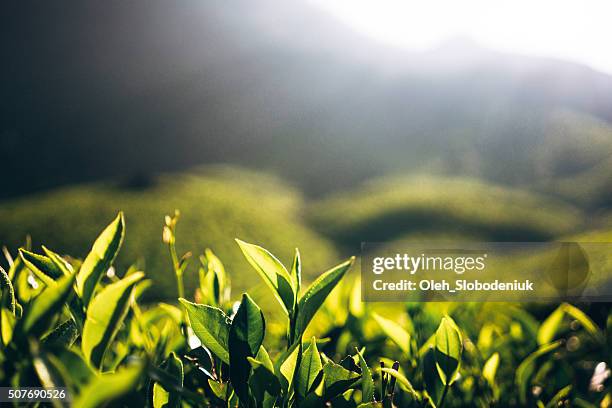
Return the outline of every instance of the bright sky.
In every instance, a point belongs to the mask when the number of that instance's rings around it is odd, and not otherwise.
[[[468,37],[489,48],[523,54],[562,58],[579,62],[612,74],[612,0],[423,0],[419,1],[405,0],[310,0],[356,30],[389,44],[411,49],[425,49],[433,47],[447,39],[459,36]]]

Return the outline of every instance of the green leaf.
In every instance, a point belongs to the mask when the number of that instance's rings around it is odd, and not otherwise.
[[[108,270],[120,249],[123,241],[125,230],[125,223],[123,214],[121,211],[111,224],[106,227],[96,240],[93,245],[91,250],[83,262],[77,276],[77,288],[85,306],[87,307],[90,301],[94,291],[103,274]]]
[[[228,341],[231,322],[225,313],[220,309],[211,306],[193,303],[186,300],[180,297],[179,301],[183,304],[187,311],[190,325],[196,335],[202,343],[207,348],[222,361],[227,364],[230,363]]]
[[[357,355],[359,360],[359,364],[361,371],[362,400],[364,402],[369,402],[374,401],[374,395],[375,387],[371,371],[366,362],[363,356],[361,351],[357,350]]]
[[[561,305],[561,306],[565,312],[574,319],[578,321],[583,327],[593,338],[602,343],[606,341],[605,340],[603,334],[598,327],[589,316],[588,316],[581,310],[569,304],[565,303]]]
[[[543,321],[538,330],[537,339],[538,344],[541,345],[550,343],[555,337],[563,320],[564,316],[564,312],[561,306],[560,306]]]
[[[323,367],[324,377],[325,397],[327,401],[343,393],[354,386],[360,379],[360,374],[348,370],[341,366],[330,361],[327,361]]]
[[[12,339],[15,326],[16,326],[17,320],[14,314],[5,308],[0,308],[0,332],[3,345],[8,345]]]
[[[291,275],[295,289],[295,294],[299,294],[302,282],[302,274],[301,269],[302,267],[300,253],[297,247],[296,248],[291,270]]]
[[[227,391],[227,387],[228,383],[217,382],[209,378],[208,383],[215,396],[220,399],[224,400],[226,397]]]
[[[301,346],[300,342],[296,342],[291,348],[282,354],[277,363],[278,366],[276,370],[281,381],[284,391],[290,390],[295,378],[295,374],[299,364],[301,352]]]
[[[435,350],[436,364],[441,380],[444,385],[451,385],[455,380],[460,364],[463,347],[461,334],[454,321],[448,316],[444,316],[436,332],[436,346]]]
[[[410,354],[410,335],[405,329],[395,322],[391,320],[385,318],[381,316],[376,313],[373,313],[373,317],[380,326],[385,334],[399,347],[402,352],[409,356]]]
[[[101,406],[112,406],[112,402],[136,389],[137,385],[143,374],[143,367],[139,365],[123,369],[114,373],[102,374],[92,380],[81,392],[73,403],[75,407],[84,408],[97,408]]]
[[[318,349],[317,349],[315,336],[313,337],[309,346],[303,353],[297,374],[295,387],[297,392],[300,397],[305,397],[310,390],[317,376],[322,368],[322,364]]]
[[[398,371],[392,368],[387,368],[383,367],[380,371],[387,373],[393,377],[396,378],[401,388],[410,394],[413,398],[417,398],[418,396],[414,388],[408,379],[402,374]]]
[[[63,257],[44,246],[42,248],[46,255],[61,272],[64,275],[71,275],[74,271],[71,264],[64,259]]]
[[[22,248],[19,249],[20,256],[26,267],[44,283],[49,286],[62,276],[65,276],[62,272],[52,260],[46,256],[33,253]]]
[[[276,298],[278,299],[288,316],[292,313],[296,300],[296,291],[292,283],[292,279],[283,264],[273,255],[265,249],[259,246],[247,243],[240,240],[236,239],[246,259],[262,278],[267,285],[271,288]]]
[[[548,403],[545,408],[554,408],[562,406],[569,406],[565,404],[570,403],[569,399],[573,386],[570,384],[558,391]]]
[[[274,373],[271,362],[263,362],[257,359],[250,357],[246,357],[252,368],[252,373],[249,379],[249,386],[258,405],[262,407],[267,406],[271,406],[276,396],[280,395],[281,391],[281,386],[279,380]]]
[[[14,316],[16,307],[16,302],[14,289],[11,281],[6,271],[0,266],[0,292],[2,297],[1,302],[2,300],[1,306],[7,308]]]
[[[486,361],[483,367],[482,372],[483,377],[487,380],[491,387],[494,387],[495,383],[495,378],[499,364],[500,360],[500,355],[496,352]]]
[[[171,390],[167,390],[160,384],[156,382],[153,386],[153,408],[181,408],[181,398],[180,394]],[[165,362],[163,363],[161,368],[176,380],[177,385],[182,387],[184,379],[183,364],[182,362],[173,351]]]
[[[119,281],[107,286],[92,300],[87,312],[82,337],[82,350],[87,360],[96,368],[100,368],[106,351],[114,339],[128,311],[130,299],[134,286],[145,277],[141,271],[130,275]]]
[[[563,318],[566,314],[579,322],[588,333],[596,340],[601,343],[605,342],[604,336],[602,332],[589,316],[579,309],[567,303],[563,303],[542,323],[538,331],[538,344],[548,344],[554,339],[563,321]]]
[[[319,276],[310,286],[299,301],[296,328],[297,335],[295,340],[300,340],[308,325],[329,294],[340,281],[344,275],[350,268],[354,261],[354,256],[344,263],[340,264]]]
[[[538,358],[555,350],[561,345],[561,341],[559,341],[542,346],[532,353],[520,363],[516,370],[515,377],[517,385],[519,389],[519,397],[522,405],[526,405],[528,397],[529,380],[534,370],[535,363]]]
[[[73,319],[69,319],[64,322],[58,326],[46,336],[44,337],[42,341],[44,345],[49,346],[65,347],[67,348],[71,346],[75,342],[79,335],[76,324]]]
[[[248,405],[249,398],[248,385],[248,380],[250,376],[251,367],[247,357],[254,357],[257,353],[263,341],[265,330],[265,322],[263,314],[258,305],[245,293],[242,297],[240,305],[232,321],[230,328],[228,341],[229,347],[230,371],[230,380],[238,397],[244,405]]]
[[[201,255],[199,259],[202,266],[199,270],[200,289],[202,298],[204,304],[219,305],[225,302],[229,299],[229,280],[222,263],[216,255],[209,249],[205,249],[204,255]]]
[[[57,282],[43,290],[31,303],[24,313],[23,318],[18,321],[15,330],[18,334],[17,338],[23,336],[40,337],[52,325],[55,315],[61,313],[64,304],[72,293],[72,287],[74,280],[74,275],[61,278]]]
[[[425,384],[427,392],[437,400],[441,393],[443,387],[437,367],[435,356],[435,350],[433,345],[423,351],[422,367],[423,365],[423,377]]]

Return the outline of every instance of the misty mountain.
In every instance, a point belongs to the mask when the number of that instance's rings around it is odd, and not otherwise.
[[[411,52],[384,46],[349,29],[306,2],[256,1],[196,1],[172,2],[157,0],[145,3],[123,2],[23,2],[2,5],[0,132],[0,163],[3,169],[1,198],[64,184],[106,178],[134,179],[161,171],[178,170],[206,163],[231,163],[275,171],[311,194],[325,193],[376,176],[414,171],[438,174],[460,174],[543,190],[575,199],[572,180],[589,179],[589,172],[612,162],[612,77],[581,65],[557,60],[504,54],[482,48],[466,40],[451,41],[427,52]],[[599,192],[612,178],[612,171],[596,185]],[[606,204],[596,196],[587,205]]]

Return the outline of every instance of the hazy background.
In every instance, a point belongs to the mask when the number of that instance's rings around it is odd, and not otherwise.
[[[396,1],[243,1],[201,1],[18,2],[2,4],[0,28],[0,240],[14,252],[29,232],[35,242],[82,258],[96,235],[120,208],[127,212],[128,234],[121,265],[146,257],[146,270],[163,282],[170,274],[161,235],[162,216],[180,207],[185,217],[179,227],[179,247],[200,252],[207,245],[219,253],[235,276],[247,268],[232,240],[236,237],[257,242],[279,253],[287,263],[293,246],[301,246],[310,276],[358,249],[361,241],[413,239],[549,240],[567,237],[609,241],[612,170],[612,61],[604,43],[612,34],[604,19],[607,5],[601,2],[517,2],[513,7],[493,2],[470,1],[453,5],[437,1],[428,6]],[[160,285],[157,296],[172,296],[173,285]]]

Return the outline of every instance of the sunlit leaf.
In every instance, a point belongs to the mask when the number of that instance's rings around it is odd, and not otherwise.
[[[492,388],[495,384],[495,378],[500,361],[500,355],[496,352],[486,361],[483,367],[482,372],[483,377],[485,378]]]
[[[358,373],[348,370],[340,365],[336,364],[331,361],[327,361],[323,366],[324,380],[325,398],[329,400],[343,393],[354,386],[359,381],[361,377]]]
[[[32,302],[24,312],[23,318],[18,321],[15,330],[19,337],[26,335],[28,336],[37,337],[41,335],[51,326],[54,321],[56,316],[61,312],[64,304],[73,292],[72,287],[74,280],[74,275],[60,278],[57,283],[44,289]]]
[[[139,365],[123,369],[113,373],[101,374],[93,379],[81,392],[73,402],[73,406],[81,408],[97,408],[101,406],[112,406],[112,402],[125,395],[133,391],[141,378],[143,374],[143,367]]]
[[[373,313],[372,316],[376,321],[379,325],[387,337],[393,341],[400,349],[407,357],[410,353],[410,334],[401,326],[397,323],[389,319],[384,318],[376,313]]]
[[[296,247],[294,257],[291,269],[291,275],[294,285],[296,294],[299,294],[301,288],[302,280],[302,270],[301,272],[302,266],[301,259],[299,250]]]
[[[558,307],[555,311],[548,316],[542,323],[538,331],[537,340],[539,345],[550,343],[555,337],[563,320],[564,316],[564,312],[562,307]]]
[[[398,371],[392,368],[388,368],[382,367],[381,371],[386,373],[397,379],[397,381],[401,388],[412,396],[416,398],[417,396],[416,392],[414,388],[408,379],[402,374]]]
[[[322,363],[316,343],[316,339],[313,337],[308,347],[304,350],[297,373],[295,387],[298,394],[303,398],[310,390],[317,376],[322,368]]]
[[[91,302],[87,311],[86,320],[84,324],[81,347],[86,358],[95,368],[100,368],[105,354],[108,348],[114,339],[127,313],[132,290],[137,283],[145,277],[141,271],[130,275],[119,281],[109,285],[99,292]]]
[[[290,315],[293,310],[296,299],[296,292],[291,277],[282,263],[277,258],[264,248],[236,239],[246,259],[262,278],[266,284],[270,287],[286,313]]]
[[[205,346],[216,356],[222,361],[227,364],[230,362],[228,341],[231,322],[224,312],[220,309],[211,306],[198,304],[193,303],[181,298],[180,301],[185,307],[187,311],[190,325],[196,335]]]
[[[352,258],[347,261],[333,268],[319,276],[309,287],[301,298],[298,305],[298,313],[296,325],[297,339],[300,339],[314,315],[334,288],[353,264],[355,258]]]
[[[375,386],[373,380],[371,371],[366,362],[361,351],[357,350],[357,354],[359,361],[359,366],[361,370],[362,401],[366,402],[373,401],[374,397]]]
[[[442,382],[446,385],[451,385],[454,381],[460,365],[463,347],[461,334],[454,321],[448,316],[444,316],[436,332],[436,346],[435,350],[436,364]]]
[[[15,314],[16,305],[16,301],[14,289],[11,281],[6,271],[0,266],[0,287],[1,303],[0,307],[5,307],[13,314]]]
[[[240,305],[232,321],[229,333],[228,343],[229,347],[230,373],[230,379],[236,393],[244,405],[249,400],[248,381],[250,375],[251,367],[247,357],[255,357],[263,341],[265,330],[265,322],[262,311],[256,303],[252,300],[248,294],[243,294]]]
[[[47,256],[36,254],[21,248],[19,250],[20,256],[27,268],[32,272],[43,282],[47,285],[53,285],[57,279],[64,275],[59,267],[49,258]]]
[[[95,241],[89,253],[83,262],[77,275],[77,288],[85,306],[89,304],[94,291],[103,274],[108,270],[119,251],[123,241],[125,230],[125,223],[123,214],[121,211],[116,218],[107,226]]]

